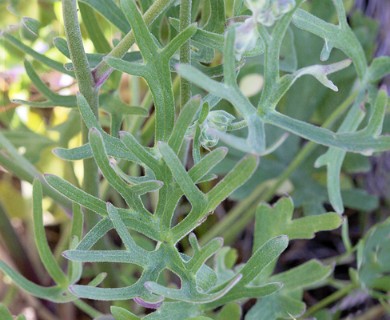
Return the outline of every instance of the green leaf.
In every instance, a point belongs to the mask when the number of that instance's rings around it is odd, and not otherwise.
[[[183,286],[181,289],[173,289],[162,286],[155,282],[145,282],[145,286],[149,291],[167,298],[179,301],[189,302],[193,304],[201,304],[215,301],[225,296],[241,279],[241,275],[237,275],[232,279],[228,282],[218,288],[218,291],[214,290],[212,293],[194,292],[196,290],[189,290]]]
[[[115,306],[111,306],[110,309],[111,312],[114,317],[115,320],[139,320],[142,319],[138,317],[129,311],[123,308]]]
[[[269,296],[265,297],[257,302],[255,306],[249,311],[244,320],[255,320],[282,319],[290,319],[298,317],[304,313],[305,309],[305,304],[298,300],[292,298],[288,296],[284,296],[276,294]]]
[[[118,176],[113,168],[111,167],[105,148],[102,134],[95,128],[91,128],[89,132],[89,139],[95,161],[101,170],[104,176],[110,184],[111,186],[115,188],[124,199],[130,208],[136,210],[141,213],[148,214],[148,211],[144,207],[141,200],[138,195],[134,193],[131,187]]]
[[[232,320],[240,320],[242,315],[242,312],[241,307],[239,304],[235,303],[229,303],[222,308],[217,317],[217,320],[223,320],[227,319]]]
[[[228,153],[228,149],[224,147],[220,147],[213,150],[207,154],[197,163],[191,168],[188,172],[191,178],[195,183],[199,182],[203,178],[216,166],[225,158],[227,153]]]
[[[308,12],[298,8],[293,17],[293,23],[299,28],[314,34],[328,41],[328,45],[339,49],[352,59],[358,74],[359,78],[363,78],[366,72],[367,67],[367,63],[364,52],[358,40],[353,32],[346,23],[339,22],[342,24],[342,28],[324,21]]]
[[[195,33],[197,29],[195,24],[191,24],[193,25],[190,25],[172,39],[171,40],[167,45],[161,52],[162,55],[169,59],[170,58],[178,51],[180,47],[192,37]]]
[[[112,114],[127,115],[135,115],[143,117],[145,117],[149,116],[149,111],[141,107],[128,105],[121,100],[118,93],[117,92],[114,94],[104,94],[100,96],[100,103],[103,107],[104,109],[108,111]]]
[[[362,134],[370,136],[377,138],[381,134],[384,120],[386,112],[386,108],[388,104],[388,96],[386,90],[379,90],[375,100],[374,104],[372,105],[373,109],[367,125],[362,131]]]
[[[254,251],[272,238],[283,234],[288,236],[290,240],[297,239],[309,239],[313,238],[316,232],[336,229],[341,225],[342,221],[341,217],[336,213],[329,213],[313,216],[309,216],[297,219],[292,219],[294,208],[294,206],[291,198],[281,198],[272,208],[266,204],[261,204],[257,209],[256,214]]]
[[[389,236],[390,232],[390,218],[381,223],[375,225],[359,243],[360,253],[358,256],[358,269],[359,281],[362,287],[367,289],[376,291],[380,296],[382,292],[388,292],[390,289],[390,278],[389,274],[390,270],[390,240]]]
[[[106,206],[105,202],[97,198],[74,186],[70,183],[58,177],[51,175],[45,175],[45,178],[48,184],[65,196],[65,197],[98,214],[103,217],[107,216]],[[156,227],[156,222],[150,214],[146,214],[142,212],[135,212],[125,209],[118,209],[121,216],[127,226],[155,240],[160,240],[160,233]]]
[[[183,302],[167,302],[162,304],[162,306],[156,311],[144,317],[143,320],[182,320],[184,319],[198,316],[203,313],[200,309],[201,309],[199,305]]]
[[[301,296],[298,293],[304,289],[310,288],[322,281],[331,274],[333,270],[333,266],[325,266],[314,259],[299,266],[277,275],[272,276],[268,281],[277,281],[283,283],[283,287],[280,291],[276,293],[258,300],[256,304],[249,312],[246,318],[251,320],[258,319],[277,319],[275,318],[291,319],[291,317],[299,317],[305,310],[305,304],[299,300],[296,296]]]
[[[283,292],[289,292],[312,287],[312,286],[330,276],[333,270],[333,266],[327,266],[323,264],[316,260],[310,260],[310,261],[284,272],[270,277],[268,280],[283,283]]]
[[[176,154],[178,154],[182,145],[185,135],[193,120],[196,114],[200,107],[201,103],[200,96],[196,96],[189,101],[182,109],[178,118],[175,123],[175,125],[170,138],[169,137],[168,144]]]
[[[64,68],[62,64],[45,56],[45,55],[41,54],[27,46],[7,32],[5,32],[0,35],[5,39],[5,40],[13,46],[20,50],[26,54],[29,55],[38,61],[45,65],[62,73],[72,76],[74,76],[73,72],[68,71]]]
[[[68,107],[76,107],[76,101],[75,96],[62,96],[54,92],[47,87],[39,77],[33,68],[32,64],[25,59],[24,64],[27,74],[39,92],[40,92],[47,98],[51,101],[53,105],[63,106]]]
[[[107,202],[107,211],[110,218],[112,222],[114,227],[118,233],[126,249],[131,255],[134,260],[138,261],[138,264],[143,265],[147,265],[149,256],[150,256],[149,252],[138,246],[128,231],[125,225],[120,217],[118,210],[111,204]]]
[[[74,186],[70,183],[56,176],[47,174],[46,173],[45,178],[48,184],[62,194],[67,198],[75,202],[88,209],[93,211],[102,216],[107,216],[106,207],[105,202],[97,198]]]
[[[68,284],[68,280],[66,276],[62,270],[59,266],[52,252],[51,251],[45,235],[46,235],[43,223],[43,219],[42,200],[43,197],[42,192],[42,186],[39,180],[34,180],[33,185],[33,205],[34,227],[34,233],[35,243],[37,247],[38,251],[40,257],[42,262],[49,274],[58,285],[62,288],[67,288]]]
[[[204,265],[207,260],[212,256],[222,247],[223,243],[223,239],[221,238],[215,238],[201,248],[192,246],[195,252],[194,253],[193,257],[187,262],[187,266],[189,270],[190,270],[194,273],[197,273],[200,268]],[[194,241],[194,238],[196,239],[196,236],[193,234],[190,235],[190,240]],[[197,240],[196,241],[197,244]]]
[[[103,60],[109,65],[109,66],[122,72],[124,72],[135,76],[146,77],[148,72],[146,65],[142,63],[125,61],[122,59],[112,57],[108,57]]]
[[[23,277],[2,261],[0,261],[0,270],[10,277],[15,284],[22,289],[28,293],[38,298],[41,298],[50,301],[61,303],[69,302],[75,300],[75,298],[62,288],[58,286],[46,287],[39,286]]]
[[[298,66],[298,60],[297,53],[295,48],[294,39],[294,33],[290,26],[287,31],[284,39],[281,46],[279,56],[279,68],[284,71],[287,72],[294,72],[297,70]]]
[[[150,33],[147,25],[133,0],[121,0],[120,2],[122,10],[125,15],[125,17],[132,27],[135,37],[137,43],[143,57],[145,61],[153,60],[155,54],[159,49],[155,42]]]
[[[234,191],[246,182],[252,175],[257,167],[259,159],[255,156],[247,156],[240,161],[210,192],[206,195],[209,201],[208,206],[208,210],[211,211],[213,210],[225,199]]]
[[[390,137],[386,136],[381,136],[376,138],[356,133],[344,133],[336,134],[329,130],[324,128],[314,126],[314,125],[289,117],[276,111],[272,111],[267,114],[265,118],[265,122],[276,126],[309,140],[325,146],[341,148],[347,151],[361,153],[366,155],[370,155],[374,152],[384,151],[390,149]]]
[[[0,318],[3,320],[13,320],[12,314],[8,311],[7,307],[2,304],[0,304]]]
[[[177,183],[190,202],[194,210],[202,210],[206,203],[206,199],[204,195],[196,186],[189,175],[185,170],[180,160],[169,146],[168,144],[161,142],[157,145],[163,157],[166,164],[169,168]]]
[[[380,80],[387,75],[390,74],[390,57],[389,57],[383,56],[385,57],[381,57],[375,58],[369,68],[367,77],[369,82],[376,82]]]
[[[113,0],[107,0],[103,1],[95,0],[79,0],[83,3],[87,4],[99,13],[115,26],[123,33],[127,34],[130,30],[130,26],[126,19],[126,18],[122,11],[118,7]]]
[[[240,300],[247,299],[265,297],[274,293],[281,289],[282,285],[281,283],[269,283],[259,286],[243,286],[237,285],[228,293],[220,299],[215,301],[208,304],[208,308],[213,308],[224,305],[227,303]]]
[[[269,240],[260,246],[256,246],[253,254],[245,265],[240,271],[243,275],[243,277],[240,282],[240,286],[250,283],[257,276],[262,272],[262,270],[280,256],[283,251],[287,248],[289,239],[286,235],[279,235],[278,236]]]
[[[78,106],[84,122],[88,129],[96,128],[102,135],[104,140],[104,144],[108,155],[116,157],[125,159],[129,161],[140,162],[137,158],[133,156],[132,152],[125,147],[118,138],[108,135],[101,127],[98,121],[92,111],[88,103],[84,97],[80,94],[77,94],[77,100]],[[91,158],[93,155],[91,147],[88,143],[84,145],[73,149],[69,149],[59,148],[53,150],[54,153],[61,158],[67,160],[78,160],[82,159]]]
[[[79,8],[82,18],[84,24],[87,30],[89,36],[94,45],[97,52],[106,53],[111,52],[111,47],[106,38],[99,24],[99,22],[92,8],[85,4],[81,2],[79,4]],[[106,1],[103,5],[107,5]],[[112,14],[112,10],[110,13]]]
[[[134,154],[141,162],[143,164],[150,168],[157,175],[160,171],[160,165],[158,160],[143,146],[139,143],[131,133],[125,132],[123,131],[119,133],[120,138],[127,150],[131,150]]]
[[[223,0],[216,0],[212,2],[210,2],[210,13],[209,18],[205,26],[204,27],[205,30],[221,34],[224,33],[225,17],[225,1]]]
[[[38,38],[39,34],[39,32],[40,22],[32,18],[28,17],[23,17],[22,20],[22,24],[21,33],[23,37],[27,40],[34,41]]]

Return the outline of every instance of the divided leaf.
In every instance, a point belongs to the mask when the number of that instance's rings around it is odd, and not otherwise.
[[[327,213],[319,215],[305,217],[297,219],[292,219],[294,208],[294,206],[291,198],[282,198],[272,207],[266,204],[260,204],[257,210],[256,215],[255,230],[254,251],[273,237],[278,236],[283,234],[288,236],[290,240],[297,239],[309,239],[313,238],[316,232],[336,229],[342,224],[342,218],[336,213]]]

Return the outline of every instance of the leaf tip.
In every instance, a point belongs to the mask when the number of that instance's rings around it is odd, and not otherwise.
[[[62,253],[61,255],[65,258],[69,260],[69,250],[67,250],[63,252]]]
[[[152,309],[158,309],[161,305],[163,301],[162,300],[154,302],[150,302],[143,299],[139,297],[137,297],[133,299],[137,304],[145,308]]]
[[[125,131],[119,131],[119,133],[118,134],[120,139],[123,139],[127,134],[127,132]]]
[[[99,131],[96,127],[91,127],[89,130],[89,136],[101,137],[101,135]]]

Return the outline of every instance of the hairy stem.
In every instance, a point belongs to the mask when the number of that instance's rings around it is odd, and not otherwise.
[[[85,97],[94,114],[98,119],[98,90],[91,72],[83,45],[81,32],[77,15],[77,9],[76,0],[62,0],[64,24],[65,24],[65,31],[68,43],[71,58],[74,68],[75,75],[78,83],[80,93]],[[98,167],[93,159],[83,159],[84,170],[83,189],[88,193],[94,196],[98,196],[99,192]],[[91,227],[96,223],[97,217],[93,212],[86,210],[86,221],[88,226]],[[83,143],[88,142],[88,129],[82,122],[82,137]]]
[[[191,22],[191,12],[192,0],[182,0],[180,8],[180,33],[189,26]],[[191,97],[190,85],[189,81],[185,80],[186,79],[181,78],[180,91],[180,107],[182,108],[185,104]],[[191,62],[190,41],[189,39],[180,49],[180,64],[187,64]]]

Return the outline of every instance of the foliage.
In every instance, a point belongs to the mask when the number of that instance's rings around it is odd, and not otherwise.
[[[53,283],[50,287],[31,281],[1,260],[0,269],[19,287],[35,297],[58,303],[71,302],[94,319],[241,319],[284,319],[300,317],[306,312],[303,292],[331,280],[334,265],[312,260],[279,273],[274,272],[278,259],[292,240],[313,238],[317,232],[335,230],[343,224],[344,206],[368,211],[378,205],[377,199],[358,188],[344,188],[342,171],[364,166],[366,156],[390,150],[390,136],[382,134],[389,99],[384,88],[378,89],[377,83],[390,72],[389,57],[374,59],[369,63],[362,45],[348,23],[342,0],[328,1],[328,10],[335,10],[335,16],[321,18],[315,14],[320,5],[303,1],[217,0],[213,1],[181,0],[132,1],[61,0],[65,37],[54,38],[55,55],[43,54],[26,43],[39,40],[44,22],[25,17],[19,25],[21,37],[10,29],[1,34],[6,50],[16,50],[25,57],[24,68],[40,99],[17,98],[9,101],[17,105],[29,106],[38,112],[61,108],[68,110],[68,118],[58,126],[50,126],[61,136],[57,142],[22,125],[6,124],[0,133],[0,165],[20,179],[32,183],[34,237],[38,255]],[[360,287],[384,302],[388,296],[389,243],[381,240],[389,234],[388,221],[373,228],[355,249],[344,231],[343,238],[348,255],[358,251],[358,269],[352,270],[350,291]],[[63,236],[69,247],[61,249],[65,262],[52,252],[44,229],[44,196],[51,197],[58,210],[71,215],[69,231]],[[232,242],[254,215],[253,251],[246,262],[239,262],[233,248],[222,244]],[[78,93],[66,95],[51,88],[40,76],[43,67],[77,81]],[[42,175],[39,165],[44,157],[39,149],[54,146],[55,156],[65,161],[64,172]],[[240,200],[239,204],[208,232],[199,231],[227,198]],[[269,201],[289,177],[294,187],[293,197],[297,208],[302,208],[303,215],[294,219],[294,200],[283,196],[271,207],[259,200]],[[244,93],[240,82],[254,70],[264,78],[261,93],[250,97]],[[110,301],[111,315],[103,315],[81,299]],[[121,75],[132,82],[131,101],[123,98]],[[83,181],[79,184],[76,167],[77,160],[83,160]],[[110,43],[106,29],[114,28],[119,38]],[[139,306],[130,310],[123,307],[122,300],[132,300]],[[121,248],[111,243],[113,229],[121,241]],[[326,175],[326,187],[312,177],[316,174]],[[257,300],[247,313],[242,306],[250,299]],[[72,139],[80,133],[82,146],[74,146]],[[335,212],[324,213],[325,202],[330,203]],[[0,310],[5,319],[12,317],[3,305]],[[301,151],[299,137],[309,141]],[[19,151],[27,134],[25,154]],[[303,51],[312,43],[315,54]],[[82,31],[79,26],[78,7],[83,21]],[[326,173],[312,168],[326,167]],[[91,274],[88,264],[96,266]],[[317,311],[308,309],[307,316]],[[331,96],[329,90],[340,93]]]

